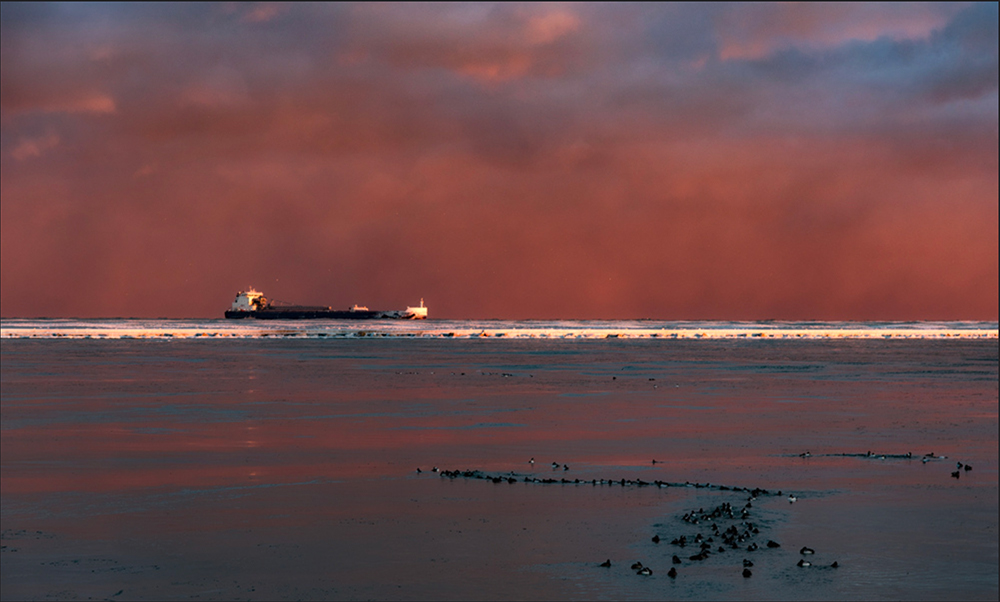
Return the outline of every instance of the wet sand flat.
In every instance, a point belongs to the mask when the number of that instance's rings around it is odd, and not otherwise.
[[[997,598],[997,340],[616,340],[367,339],[129,340],[1,340],[2,376],[0,451],[3,537],[0,594],[3,599],[916,599]],[[689,560],[696,550],[669,544],[677,537],[711,536],[707,520],[695,525],[681,517],[727,504],[742,510],[750,494],[731,487],[765,488],[747,511],[762,549],[717,549],[705,560]],[[433,467],[511,478],[442,477]],[[802,546],[813,548],[812,567],[796,567]],[[628,568],[636,560],[653,569],[647,577]],[[667,577],[675,553],[682,558],[676,578]],[[752,577],[742,577],[744,557],[753,561]],[[667,487],[632,485],[639,481],[672,483]],[[956,461],[972,465],[955,479]]]

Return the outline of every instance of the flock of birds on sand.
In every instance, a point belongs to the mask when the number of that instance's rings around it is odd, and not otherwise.
[[[784,496],[782,491],[772,492],[762,488],[752,488],[704,483],[653,481],[644,481],[640,479],[594,479],[542,478],[514,473],[491,474],[477,470],[442,470],[435,466],[430,470],[445,478],[466,478],[488,480],[496,483],[579,484],[618,486],[692,487],[723,491],[744,492],[749,494],[743,507],[735,509],[730,502],[725,502],[707,512],[702,508],[685,513],[679,517],[681,521],[693,526],[706,524],[707,536],[700,532],[692,536],[682,535],[671,540],[670,544],[683,549],[690,545],[698,551],[686,558],[689,563],[697,563],[732,550],[742,550],[749,553],[782,547],[779,543],[769,538],[763,545],[753,540],[761,531],[761,527],[750,520],[754,502],[760,496]],[[799,551],[801,557],[795,565],[800,568],[838,569],[841,565],[836,560],[829,564],[816,564],[810,560],[817,552],[813,549],[804,545]],[[912,459],[914,454],[877,454],[870,451],[863,454],[822,454],[827,456],[860,457],[874,459]],[[673,554],[671,560],[672,566],[666,573],[669,578],[675,579],[679,576],[678,567],[686,563],[679,554]],[[638,560],[629,567],[639,576],[653,576],[653,569]],[[745,556],[742,560],[742,577],[752,578],[754,562]],[[969,463],[956,462],[957,470],[950,475],[960,479],[961,473],[973,470]],[[921,457],[922,464],[947,458],[931,452]],[[553,471],[569,472],[569,465],[553,461],[551,467]],[[657,545],[663,540],[657,532],[650,540]],[[787,497],[788,503],[795,503],[799,498],[790,493]],[[612,564],[610,558],[598,565],[609,569]],[[814,457],[807,451],[797,455],[803,458]],[[533,467],[536,461],[533,456],[527,463]],[[724,530],[720,525],[728,521],[729,525]],[[651,464],[663,463],[654,459]],[[423,469],[417,468],[416,472],[421,473]]]
[[[781,548],[781,544],[769,538],[766,543],[760,544],[754,539],[761,533],[761,527],[750,520],[753,503],[762,490],[753,490],[742,508],[737,509],[729,502],[725,502],[707,512],[702,508],[685,513],[679,517],[682,522],[692,525],[706,525],[707,536],[700,532],[693,536],[681,535],[672,539],[669,543],[682,549],[690,546],[697,551],[685,559],[691,563],[699,563],[712,556],[725,554],[730,551],[744,551],[746,555],[762,550]],[[669,578],[676,579],[679,574],[678,568],[683,568],[685,561],[681,556],[687,554],[672,554],[670,569],[666,573]],[[804,546],[798,551],[802,557],[795,566],[802,568],[814,567],[814,563],[805,558],[815,555],[815,549]],[[631,569],[639,576],[651,576],[654,570],[638,561],[631,565]],[[747,579],[753,576],[752,568],[755,563],[744,555],[742,559],[742,576]],[[830,564],[816,567],[836,569],[840,567],[838,560]],[[658,533],[652,537],[653,544],[659,544],[663,540]],[[611,568],[612,560],[608,559],[599,567]],[[794,501],[794,496],[789,496],[789,502]],[[724,528],[719,525],[725,525],[728,520],[729,525]]]
[[[882,460],[891,459],[911,459],[914,457],[912,453],[908,452],[904,454],[878,454],[869,450],[865,454],[850,453],[822,454],[815,456],[808,451],[798,454],[800,458],[823,457],[859,457]],[[951,477],[959,479],[963,471],[967,472],[972,470],[972,466],[968,463],[956,462],[956,470],[951,473]],[[920,458],[923,465],[935,460],[942,460],[947,459],[947,456],[938,456],[933,452],[929,452]]]

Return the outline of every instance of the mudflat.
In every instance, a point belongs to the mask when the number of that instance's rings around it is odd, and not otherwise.
[[[996,340],[555,340],[355,339],[142,340],[0,340],[2,391],[0,443],[2,543],[0,597],[7,599],[996,599],[998,584],[998,352]],[[636,561],[652,572],[637,575]]]

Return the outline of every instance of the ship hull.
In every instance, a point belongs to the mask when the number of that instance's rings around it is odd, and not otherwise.
[[[419,319],[415,316],[397,311],[382,312],[378,311],[360,311],[321,309],[266,309],[253,311],[236,311],[230,310],[225,312],[225,319],[242,319],[291,320],[314,319],[359,320],[388,319]]]

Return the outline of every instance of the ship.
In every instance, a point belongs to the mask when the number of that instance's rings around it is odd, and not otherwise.
[[[338,310],[325,306],[310,306],[283,304],[271,301],[260,292],[251,288],[247,290],[238,292],[232,306],[224,313],[226,319],[328,319],[351,320],[392,319],[426,319],[428,311],[422,298],[419,306],[393,311],[374,311],[365,306],[357,305],[345,310]]]

